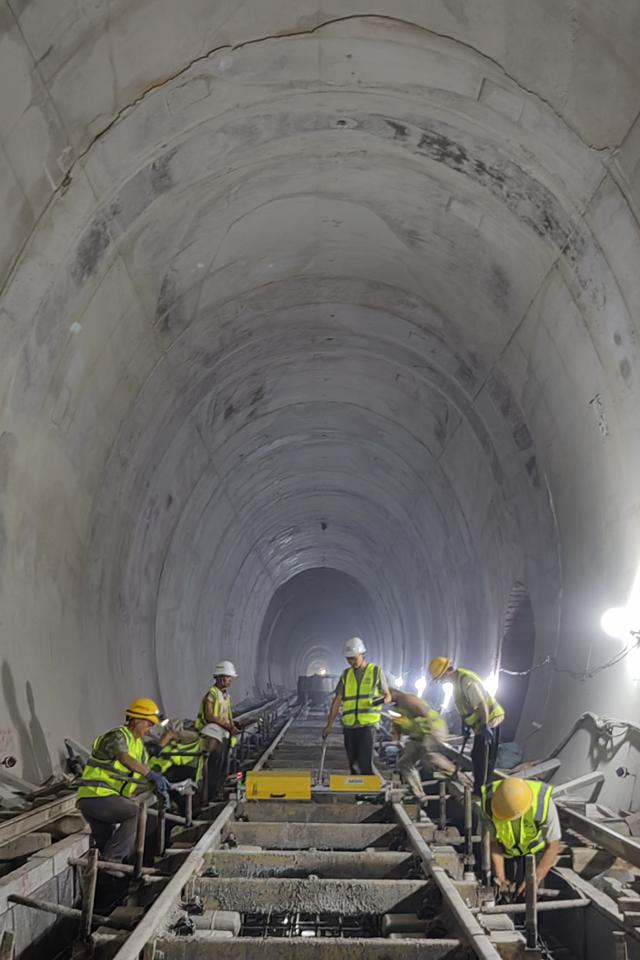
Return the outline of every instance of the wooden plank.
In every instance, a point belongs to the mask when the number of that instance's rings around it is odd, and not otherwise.
[[[29,811],[20,814],[0,823],[0,845],[34,831],[37,831],[45,825],[75,810],[76,804],[75,792],[66,796],[38,806]]]
[[[52,842],[51,834],[33,832],[0,845],[0,862],[4,862],[14,860],[26,856],[50,846]]]

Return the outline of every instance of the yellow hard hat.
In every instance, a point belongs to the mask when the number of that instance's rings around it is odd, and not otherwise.
[[[126,719],[144,719],[156,724],[160,722],[160,711],[158,705],[151,699],[142,697],[133,700],[126,711]]]
[[[529,810],[533,802],[533,792],[528,782],[520,778],[510,777],[501,782],[495,790],[492,800],[492,815],[496,820],[505,821],[510,821],[520,818]]]
[[[430,675],[433,680],[437,680],[443,676],[445,672],[452,664],[452,662],[449,658],[441,656],[433,659],[430,662],[428,670]]]

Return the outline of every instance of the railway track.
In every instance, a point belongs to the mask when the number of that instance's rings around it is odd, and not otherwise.
[[[323,713],[306,707],[295,709],[275,724],[271,741],[258,759],[245,756],[244,765],[253,767],[236,796],[204,812],[192,827],[174,826],[166,849],[153,866],[133,879],[126,902],[105,918],[93,914],[93,904],[85,895],[85,909],[74,914],[90,940],[79,938],[67,956],[105,960],[244,960],[289,957],[331,960],[370,958],[385,960],[540,958],[571,960],[624,956],[613,952],[621,943],[634,959],[640,946],[637,929],[566,865],[555,873],[547,899],[536,905],[540,924],[536,948],[527,948],[530,918],[521,906],[497,908],[482,881],[482,845],[477,824],[465,823],[464,805],[454,784],[446,791],[434,783],[428,786],[432,800],[432,819],[420,814],[414,804],[404,802],[389,769],[382,784],[349,776],[340,735],[329,738],[323,779],[318,780]],[[607,947],[599,953],[587,952],[587,929]],[[89,877],[88,861],[73,859],[74,870]],[[26,900],[24,908],[43,909],[42,904]]]

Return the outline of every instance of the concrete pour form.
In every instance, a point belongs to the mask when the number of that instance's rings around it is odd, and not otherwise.
[[[295,683],[311,663],[339,670],[343,637],[362,632],[375,659],[413,683],[430,655],[448,651],[485,673],[494,663],[511,596],[529,596],[535,625],[532,674],[519,732],[529,754],[544,755],[582,711],[638,720],[636,666],[630,658],[590,679],[584,675],[621,649],[598,626],[603,609],[626,602],[640,563],[638,304],[640,300],[640,73],[638,4],[595,0],[490,0],[292,2],[3,0],[0,4],[0,563],[1,648],[0,751],[17,756],[25,776],[43,779],[57,763],[64,734],[85,742],[115,723],[132,696],[153,695],[170,715],[193,715],[215,660],[230,654],[238,667],[237,695]],[[636,763],[635,747],[622,735],[600,750],[585,730],[564,751],[563,776],[584,773],[585,764]],[[608,778],[601,799],[633,806],[630,782]]]

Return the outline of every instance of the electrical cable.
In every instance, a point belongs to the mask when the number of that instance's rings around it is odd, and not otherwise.
[[[555,657],[551,655],[547,656],[527,670],[521,671],[513,671],[500,667],[498,672],[513,676],[528,676],[535,671],[549,664],[555,672],[561,674],[566,674],[579,681],[585,681],[591,679],[601,672],[619,663],[633,651],[640,649],[640,636],[634,632],[634,642],[627,645],[608,661],[588,671],[578,672],[559,666]]]

